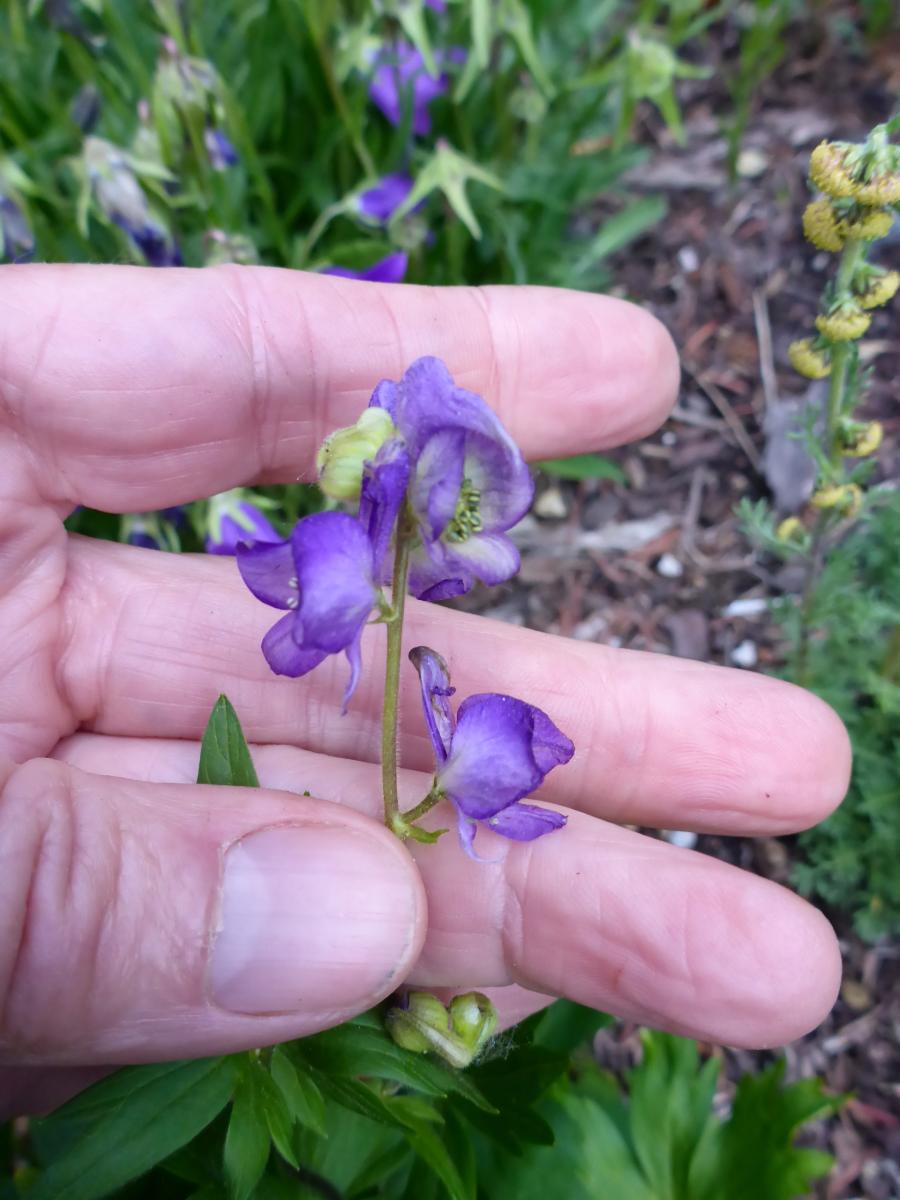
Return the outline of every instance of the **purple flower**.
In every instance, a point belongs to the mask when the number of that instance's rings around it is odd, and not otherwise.
[[[24,213],[18,204],[10,197],[0,191],[0,260],[23,261],[29,259],[34,250],[34,236]]]
[[[363,479],[359,517],[335,511],[314,514],[299,521],[289,540],[237,546],[237,562],[244,582],[261,601],[287,613],[266,633],[261,646],[269,666],[275,673],[298,678],[318,666],[327,656],[344,651],[350,665],[350,676],[343,700],[344,712],[357,685],[360,669],[360,645],[363,628],[381,599],[379,578],[394,524],[407,487],[409,471],[405,447],[395,438],[382,447],[374,463],[369,465]]]
[[[421,599],[437,600],[464,593],[478,580],[492,586],[509,578],[519,569],[519,552],[505,533],[528,510],[533,494],[533,480],[520,452],[494,413],[479,396],[456,386],[445,365],[434,357],[423,357],[413,363],[398,383],[383,380],[374,391],[369,405],[386,409],[406,443],[412,464],[410,499],[422,544],[411,558],[410,591]]]
[[[236,164],[239,157],[233,144],[222,129],[208,125],[204,132],[204,143],[210,163],[214,170],[223,171]]]
[[[323,269],[322,273],[346,278],[385,283],[398,283],[402,281],[405,275],[408,263],[408,255],[404,252],[394,252],[379,260],[366,269],[359,271],[348,268],[332,266]]]
[[[435,51],[435,59],[442,72],[435,77],[429,74],[420,51],[405,41],[399,40],[381,48],[374,60],[375,70],[369,86],[369,95],[373,102],[393,125],[400,126],[404,116],[411,109],[412,115],[411,128],[416,135],[427,135],[432,127],[428,104],[448,89],[449,81],[443,70],[445,65],[465,62],[466,52],[458,46]]]
[[[452,802],[457,812],[460,842],[468,855],[475,858],[473,843],[479,820],[500,835],[518,841],[529,841],[566,825],[565,815],[520,801],[538,788],[553,767],[568,762],[575,751],[572,743],[541,710],[513,697],[496,693],[476,694],[462,701],[455,723],[448,699],[453,693],[445,661],[428,647],[416,647],[409,655],[419,674],[425,717],[435,756],[434,786]]]
[[[208,553],[222,555],[235,555],[240,544],[244,542],[257,542],[270,543],[283,541],[281,536],[260,509],[244,497],[243,489],[236,489],[211,499],[205,548]]]
[[[394,173],[384,177],[376,184],[360,193],[356,201],[357,209],[360,214],[379,224],[387,224],[396,210],[405,200],[413,186],[412,178],[402,173]]]

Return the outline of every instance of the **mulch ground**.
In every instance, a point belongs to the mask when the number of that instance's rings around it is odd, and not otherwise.
[[[809,195],[804,174],[809,152],[824,136],[853,140],[891,114],[900,83],[900,34],[871,46],[839,34],[840,14],[832,10],[827,24],[804,23],[790,32],[788,55],[758,96],[743,144],[738,181],[729,183],[722,120],[731,107],[722,82],[733,68],[734,48],[727,36],[703,53],[718,60],[711,80],[692,83],[685,102],[687,145],[679,148],[651,112],[641,114],[640,135],[655,153],[628,181],[633,193],[662,193],[669,199],[669,217],[612,263],[617,292],[650,307],[669,327],[683,356],[683,386],[673,416],[653,438],[613,454],[628,478],[627,488],[604,480],[572,483],[540,478],[535,513],[520,528],[524,569],[515,583],[465,605],[505,620],[582,639],[760,670],[777,669],[784,656],[779,632],[768,616],[766,600],[799,590],[797,572],[752,553],[733,513],[739,498],[768,496],[786,513],[801,506],[812,483],[788,435],[798,403],[818,396],[787,364],[786,344],[809,331],[831,258],[804,243],[798,220]],[[900,1195],[900,945],[863,945],[840,913],[830,913],[841,938],[845,967],[841,997],[825,1024],[786,1049],[789,1079],[819,1073],[830,1090],[854,1093],[839,1116],[813,1125],[803,1139],[834,1153],[838,1165],[815,1194],[823,1200],[889,1200]],[[882,420],[887,434],[879,455],[879,479],[900,479],[900,331],[896,306],[878,312],[861,349],[874,374],[866,413]],[[783,883],[788,879],[794,847],[790,839],[741,840],[700,837],[696,847]],[[622,1024],[605,1033],[597,1048],[610,1066],[626,1065],[639,1050],[635,1030]],[[772,1061],[772,1055],[726,1049],[721,1101],[726,1104],[736,1076]],[[899,258],[900,227],[882,244],[881,261]],[[597,207],[598,220],[616,209],[617,201],[604,199]]]

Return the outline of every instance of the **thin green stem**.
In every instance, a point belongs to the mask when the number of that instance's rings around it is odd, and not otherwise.
[[[444,794],[434,785],[424,799],[412,809],[403,814],[403,821],[408,825],[413,824],[426,814],[433,808],[444,798]]]
[[[399,681],[405,600],[408,580],[412,530],[408,512],[404,509],[398,521],[392,583],[393,617],[386,623],[387,639],[382,730],[382,780],[385,824],[400,836],[404,835],[405,820],[400,816],[397,779],[397,738]]]

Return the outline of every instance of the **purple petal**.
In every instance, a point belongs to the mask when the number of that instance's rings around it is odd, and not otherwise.
[[[438,602],[456,597],[468,591],[471,585],[458,578],[444,580],[421,591],[412,593],[416,598],[426,602]]]
[[[382,566],[387,553],[398,514],[406,494],[410,471],[409,456],[401,439],[391,438],[380,447],[374,462],[365,464],[359,504],[359,521],[366,532],[372,548],[376,577],[380,578]]]
[[[410,176],[400,173],[394,173],[383,177],[377,184],[361,193],[357,199],[358,211],[378,223],[385,224],[390,220],[396,210],[405,200],[412,188],[414,182]]]
[[[234,165],[238,162],[238,155],[234,146],[223,130],[213,127],[207,127],[204,132],[204,143],[210,163],[214,170],[223,171]]]
[[[222,515],[218,522],[217,537],[207,536],[205,546],[207,553],[223,555],[234,555],[240,543],[251,542],[273,543],[283,541],[282,537],[260,510],[245,500],[236,505],[239,511],[239,519],[228,513]]]
[[[293,633],[302,647],[334,653],[344,649],[358,636],[376,601],[372,546],[364,528],[356,518],[342,512],[324,512],[305,517],[295,528],[291,538],[300,591],[299,620]]]
[[[283,617],[267,632],[262,641],[262,651],[272,671],[278,674],[293,677],[302,676],[320,664],[327,655],[327,651],[303,648],[297,642],[294,635],[294,627],[296,623],[296,613],[289,613]]]
[[[431,547],[432,553],[441,555],[442,571],[447,576],[473,577],[490,586],[498,584],[513,577],[520,569],[520,555],[514,544],[502,533],[474,534],[461,542],[442,542],[438,547]]]
[[[534,722],[532,749],[538,767],[545,775],[556,766],[567,763],[574,755],[574,745],[570,739],[562,733],[550,718],[541,709],[530,705]]]
[[[460,707],[448,757],[437,773],[439,785],[467,816],[477,819],[489,817],[535,790],[546,774],[538,766],[531,748],[534,724],[531,706],[512,697],[496,694],[482,694],[468,697]]]
[[[560,813],[541,807],[518,802],[511,805],[487,819],[486,824],[497,834],[518,841],[529,841],[562,827],[566,824],[567,817]]]
[[[350,668],[350,675],[347,683],[342,701],[341,716],[346,715],[349,703],[357,687],[361,671],[361,642],[362,630],[361,627],[356,637],[346,648],[345,652]]]
[[[463,572],[445,567],[442,554],[436,553],[437,560],[421,546],[413,551],[410,558],[409,591],[416,598],[432,602],[451,598],[465,593],[474,585],[474,578],[467,571]]]
[[[430,132],[431,122],[428,105],[449,87],[446,75],[430,76],[420,52],[407,42],[397,41],[392,45],[383,47],[376,58],[376,69],[369,86],[369,94],[372,101],[393,125],[399,126],[406,112],[411,111],[411,124],[413,132],[419,135],[426,135]]]
[[[402,281],[406,273],[409,258],[405,252],[395,252],[379,260],[366,269],[358,271],[347,268],[332,266],[323,269],[321,273],[334,276],[365,281],[389,283],[398,283]]]
[[[299,599],[297,574],[290,540],[274,543],[258,543],[254,545],[238,545],[236,549],[236,560],[243,581],[257,598],[270,606],[282,609],[297,608]]]
[[[465,435],[458,427],[438,430],[425,444],[418,457],[410,498],[426,537],[436,541],[454,516],[463,478]]]
[[[500,857],[492,858],[486,858],[477,853],[474,848],[474,841],[478,826],[475,820],[467,817],[457,808],[457,828],[460,845],[467,856],[474,861],[481,863],[496,863],[500,861]]]
[[[396,409],[396,403],[398,391],[398,386],[396,382],[389,380],[383,380],[375,387],[367,407],[378,407],[386,410],[393,419]]]
[[[420,646],[410,650],[409,657],[419,675],[423,708],[429,733],[438,765],[446,761],[453,734],[453,720],[448,699],[456,690],[450,685],[447,665],[443,658],[428,647]]]

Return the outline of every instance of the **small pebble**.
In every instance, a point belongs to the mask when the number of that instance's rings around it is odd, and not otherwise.
[[[540,517],[546,519],[561,519],[567,516],[568,510],[565,500],[559,488],[549,487],[538,496],[534,504],[534,512]]]
[[[723,613],[724,617],[751,617],[761,615],[767,611],[768,605],[767,599],[763,597],[747,597],[734,600],[724,608]]]
[[[758,652],[756,643],[750,639],[746,639],[733,649],[730,655],[731,662],[736,666],[749,669],[755,667],[758,661]]]
[[[672,554],[667,552],[661,555],[656,565],[656,569],[657,573],[665,578],[672,579],[680,578],[684,572],[684,565]]]
[[[738,175],[743,178],[754,178],[762,175],[768,166],[768,156],[758,148],[748,147],[741,151],[738,157],[736,166]]]
[[[684,271],[690,273],[696,271],[699,266],[699,256],[696,250],[693,246],[687,245],[681,248],[678,252],[678,258],[679,264]]]
[[[692,831],[669,831],[663,831],[663,839],[677,847],[681,848],[692,849],[696,846],[698,839],[697,833]]]

